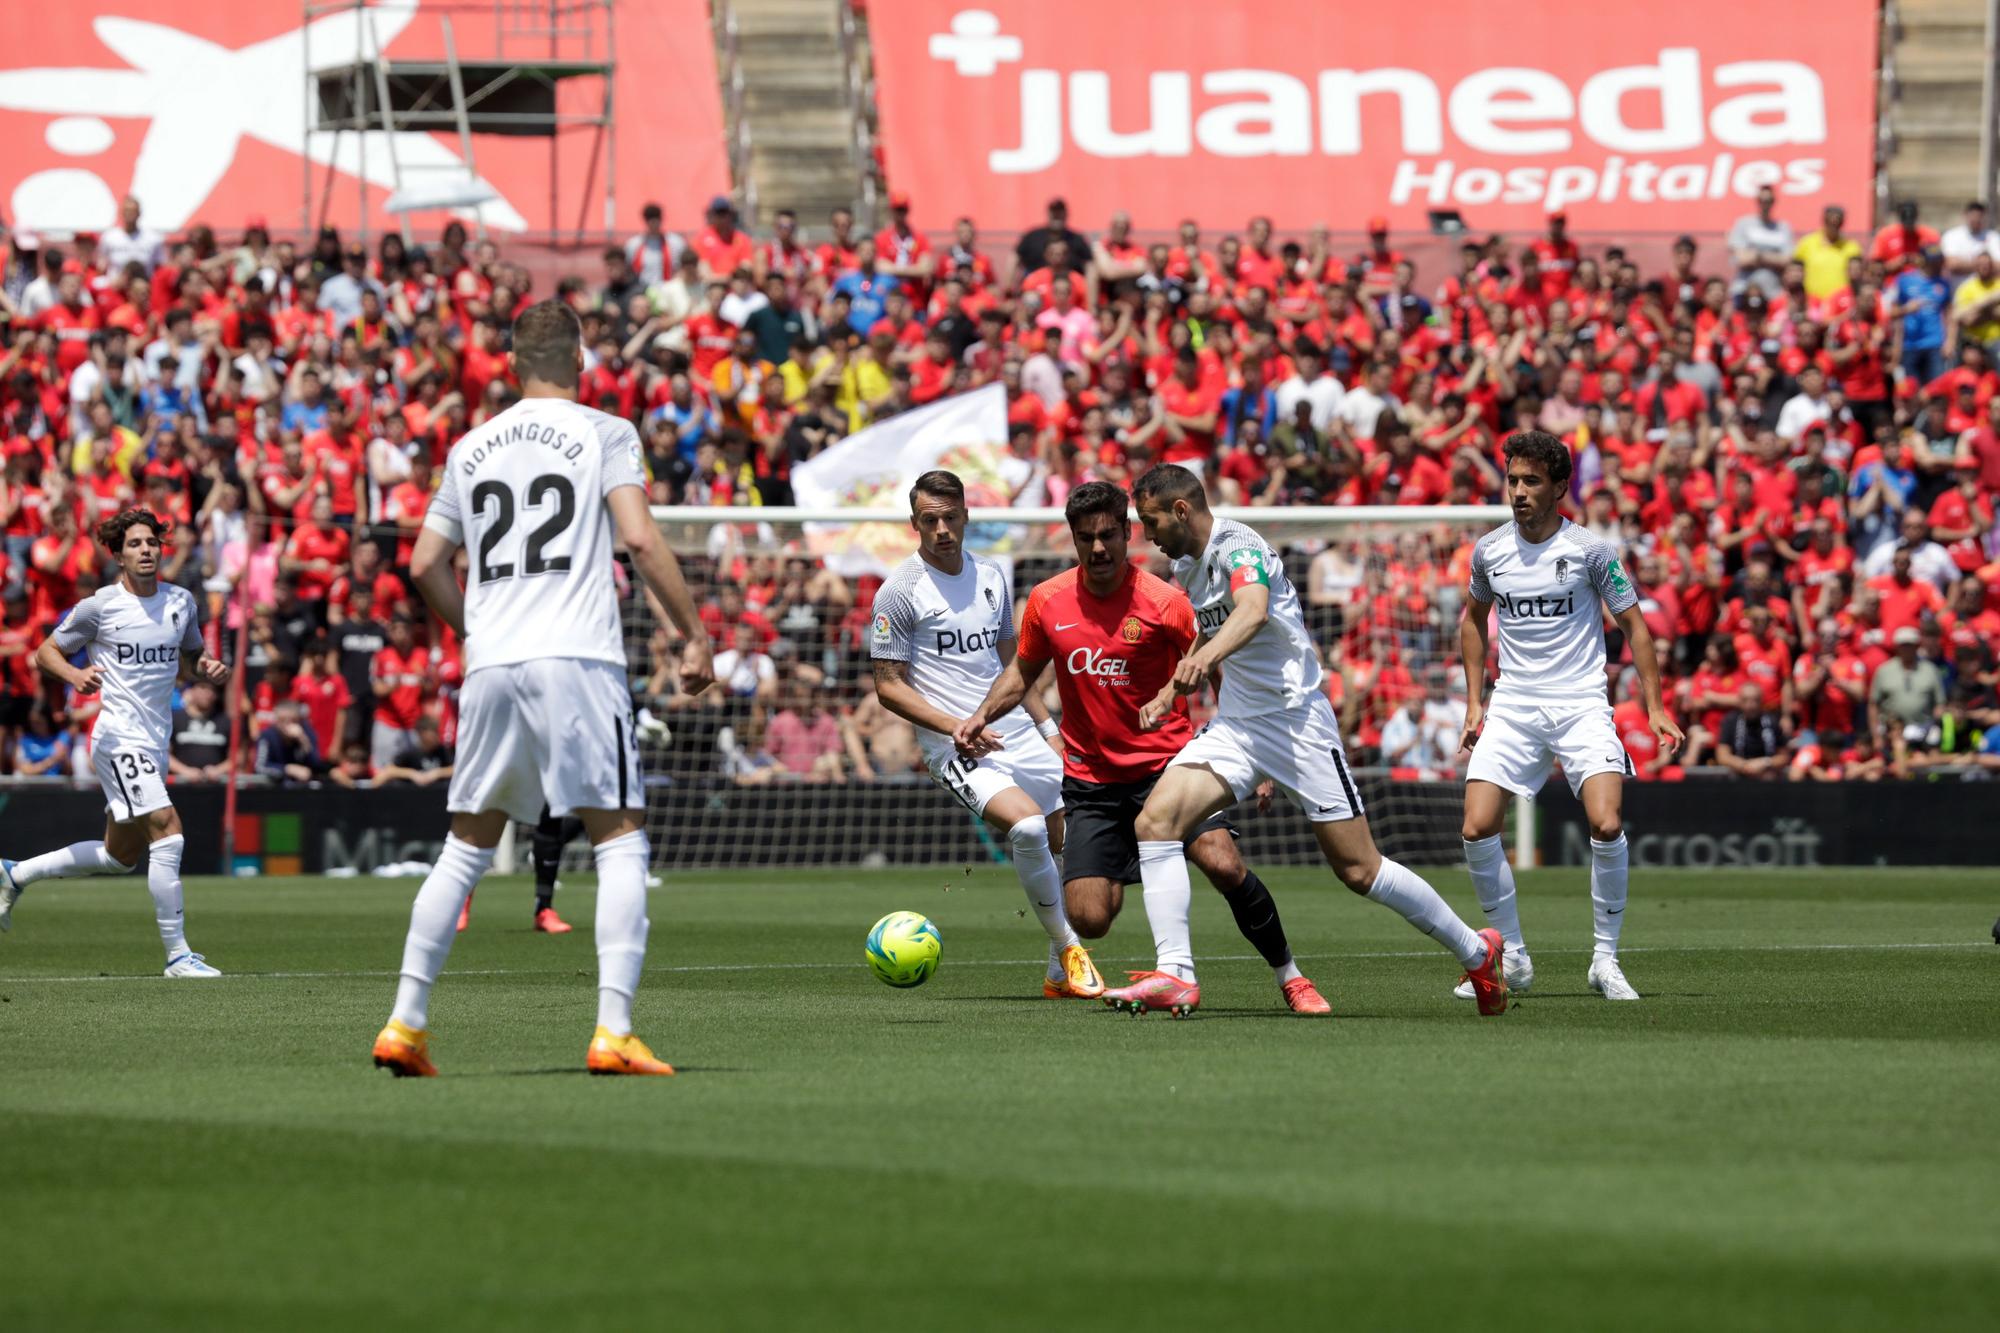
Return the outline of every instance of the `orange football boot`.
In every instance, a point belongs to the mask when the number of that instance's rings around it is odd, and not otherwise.
[[[1309,979],[1300,976],[1284,983],[1282,987],[1283,995],[1290,1009],[1295,1013],[1311,1015],[1330,1015],[1332,1011],[1330,1004],[1319,992]]]
[[[470,919],[470,913],[473,897],[473,892],[469,891],[463,903],[457,921],[456,930],[461,933],[468,927]]]
[[[1479,1013],[1483,1016],[1492,1016],[1504,1013],[1508,1006],[1509,988],[1503,973],[1504,941],[1496,929],[1489,928],[1479,932],[1479,938],[1487,947],[1486,957],[1478,967],[1466,969],[1463,980],[1470,982]]]
[[[376,1067],[389,1069],[395,1077],[435,1077],[439,1074],[427,1055],[427,1032],[411,1028],[392,1018],[378,1036],[373,1047],[373,1061]]]
[[[1060,981],[1044,978],[1043,993],[1045,998],[1097,998],[1105,994],[1105,986],[1087,950],[1080,944],[1073,944],[1062,949],[1061,961],[1066,976]]]
[[[573,927],[561,918],[553,907],[538,909],[534,915],[533,930],[540,933],[560,934],[571,933]]]
[[[670,1064],[657,1058],[636,1035],[616,1036],[600,1025],[596,1031],[587,1053],[587,1068],[592,1075],[672,1075],[676,1072]]]

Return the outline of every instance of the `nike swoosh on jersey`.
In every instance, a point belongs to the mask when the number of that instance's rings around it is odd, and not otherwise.
[[[1057,631],[1063,631],[1071,628],[1075,628],[1078,622],[1073,622],[1069,624],[1056,624],[1053,628]]]

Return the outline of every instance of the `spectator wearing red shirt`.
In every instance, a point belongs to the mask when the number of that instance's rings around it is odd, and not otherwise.
[[[1776,623],[1769,606],[1751,605],[1744,614],[1745,629],[1734,636],[1733,641],[1745,680],[1759,687],[1764,708],[1788,717],[1791,713],[1791,691],[1792,655],[1790,648],[1776,632]]]
[[[1679,379],[1679,355],[1671,347],[1660,351],[1655,376],[1638,390],[1634,402],[1635,414],[1643,428],[1658,428],[1679,422],[1694,422],[1707,408],[1706,396],[1698,385]]]
[[[371,666],[371,684],[374,696],[370,751],[372,766],[378,770],[388,766],[399,752],[416,744],[415,728],[423,710],[424,695],[431,684],[429,649],[417,642],[414,623],[408,616],[397,616],[390,622],[389,643],[377,653]]]
[[[324,601],[331,585],[349,559],[350,537],[346,531],[334,525],[332,501],[322,494],[312,502],[309,521],[294,531],[280,561],[280,570],[296,575],[300,599],[316,604]]]
[[[303,707],[316,736],[323,738],[323,749],[337,753],[347,732],[347,715],[355,700],[339,669],[338,652],[321,637],[308,645],[289,696]]]
[[[396,565],[404,569],[409,565],[417,533],[421,527],[432,495],[431,468],[428,458],[420,452],[410,460],[411,470],[409,477],[390,490],[383,503],[383,522],[395,526],[398,533]]]
[[[2000,396],[1988,401],[1985,421],[1960,437],[1956,459],[1958,466],[1963,467],[1970,464],[1977,478],[1979,491],[1987,495],[2000,495],[2000,406]]]
[[[1362,475],[1368,503],[1387,503],[1401,505],[1427,505],[1441,503],[1450,488],[1450,472],[1435,457],[1417,449],[1406,426],[1397,415],[1385,412],[1381,417],[1376,443],[1380,449],[1366,463]]]
[[[66,265],[57,282],[57,301],[36,318],[35,324],[37,328],[52,335],[56,341],[55,369],[60,383],[66,384],[71,374],[90,357],[91,336],[103,327],[101,313],[84,295],[81,272]]]
[[[852,233],[854,218],[852,210],[844,206],[831,209],[829,216],[830,240],[819,245],[815,251],[818,273],[827,284],[841,275],[859,269],[858,239]]]
[[[1870,671],[1866,662],[1842,643],[1837,625],[1830,619],[1820,625],[1810,652],[1801,654],[1794,667],[1794,695],[1799,706],[1801,727],[1813,731],[1822,746],[1838,748],[1850,743],[1864,718]]]
[[[1221,394],[1215,386],[1202,382],[1199,359],[1191,348],[1184,348],[1176,357],[1173,373],[1158,389],[1156,413],[1151,423],[1134,437],[1137,442],[1156,427],[1160,461],[1183,466],[1203,478],[1212,464],[1216,446]]]
[[[717,195],[708,203],[707,224],[694,238],[692,246],[701,260],[703,277],[710,281],[725,281],[740,268],[752,267],[755,257],[755,246],[747,234],[738,229],[736,207],[727,196]]]
[[[1892,555],[1891,573],[1868,580],[1866,586],[1877,594],[1879,600],[1880,626],[1890,637],[1897,629],[1917,627],[1926,614],[1934,615],[1944,609],[1943,599],[1935,584],[1912,575],[1912,548],[1907,543],[1899,545]]]
[[[1891,277],[1916,263],[1926,247],[1938,245],[1939,235],[1934,229],[1918,223],[1918,205],[1913,201],[1905,201],[1897,205],[1897,221],[1881,228],[1874,237],[1868,251],[1868,257],[1883,264],[1885,272]]]
[[[37,625],[51,630],[78,599],[78,581],[97,567],[94,542],[80,531],[74,511],[66,506],[51,509],[46,516],[47,532],[31,545],[27,582],[30,593],[30,619]]]
[[[1389,293],[1394,288],[1397,266],[1406,259],[1402,252],[1391,249],[1388,243],[1389,229],[1386,217],[1377,214],[1368,220],[1369,248],[1359,256],[1353,268],[1361,276],[1357,296],[1364,301],[1372,301]]]
[[[1567,216],[1564,210],[1556,210],[1547,215],[1547,234],[1533,243],[1531,249],[1535,256],[1544,297],[1551,302],[1564,297],[1572,284],[1580,257],[1578,246],[1566,236]]]
[[[408,591],[403,581],[383,564],[381,547],[372,540],[363,539],[353,545],[349,568],[333,581],[328,591],[327,600],[329,613],[336,613],[342,624],[355,618],[355,593],[366,591],[369,596],[369,606],[385,614],[409,614],[411,610]]]
[[[911,201],[907,192],[895,191],[889,195],[890,221],[875,237],[878,270],[896,277],[902,282],[916,308],[923,309],[928,303],[931,286],[937,276],[937,258],[926,238],[912,227],[909,220]]]
[[[725,582],[719,587],[715,600],[702,604],[699,614],[712,642],[718,651],[734,642],[734,629],[739,625],[747,625],[754,630],[758,649],[767,649],[778,637],[777,631],[762,613],[747,607],[743,589],[735,582]]]

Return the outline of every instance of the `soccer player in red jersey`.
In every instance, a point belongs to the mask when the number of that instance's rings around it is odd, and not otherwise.
[[[1073,929],[1085,939],[1103,938],[1121,909],[1124,887],[1141,881],[1134,821],[1163,769],[1194,736],[1185,699],[1177,699],[1164,724],[1151,732],[1140,727],[1140,707],[1158,695],[1198,636],[1192,606],[1179,588],[1129,563],[1129,495],[1116,485],[1090,481],[1072,491],[1065,507],[1080,564],[1034,588],[1019,627],[1017,653],[953,737],[963,752],[983,754],[990,720],[1013,710],[1053,664],[1062,705],[1063,797],[1068,829],[1063,861],[1065,907]],[[1233,825],[1219,814],[1200,823],[1185,851],[1227,901],[1243,934],[1273,969],[1287,1003],[1296,1013],[1330,1014],[1330,1006],[1297,967],[1271,894],[1238,855]]]

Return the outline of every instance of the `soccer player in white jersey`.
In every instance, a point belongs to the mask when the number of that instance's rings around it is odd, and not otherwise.
[[[967,515],[963,483],[949,471],[933,470],[918,477],[911,491],[912,525],[919,537],[919,551],[897,567],[876,595],[870,648],[877,696],[885,708],[914,726],[932,779],[1008,840],[1019,880],[1050,942],[1043,994],[1050,998],[1102,996],[1104,984],[1067,917],[1061,873],[1054,858],[1061,836],[1063,766],[1057,725],[1037,697],[1002,716],[983,732],[985,755],[961,754],[952,738],[964,719],[978,708],[1016,649],[1011,593],[1000,567],[963,549]]]
[[[1163,464],[1142,475],[1134,489],[1137,513],[1150,540],[1174,561],[1174,576],[1190,596],[1201,638],[1154,700],[1141,709],[1142,726],[1158,726],[1178,696],[1195,693],[1221,668],[1216,714],[1164,771],[1135,821],[1146,912],[1155,938],[1156,970],[1138,974],[1133,985],[1105,992],[1106,1002],[1134,1013],[1162,1009],[1182,1018],[1200,1004],[1189,926],[1191,892],[1182,843],[1205,819],[1247,799],[1267,777],[1290,796],[1308,818],[1325,859],[1346,887],[1392,909],[1451,951],[1465,967],[1483,1015],[1505,1012],[1508,994],[1501,974],[1503,947],[1498,931],[1473,932],[1423,878],[1377,851],[1360,798],[1346,764],[1340,731],[1323,687],[1324,672],[1279,554],[1254,529],[1210,513],[1200,479],[1184,468]]]
[[[1558,512],[1572,473],[1571,453],[1559,439],[1537,430],[1511,435],[1505,443],[1507,498],[1516,520],[1483,536],[1474,547],[1460,638],[1469,701],[1460,750],[1469,750],[1462,837],[1483,913],[1506,941],[1505,980],[1516,993],[1528,991],[1534,970],[1523,940],[1513,877],[1500,836],[1508,794],[1536,795],[1556,760],[1584,806],[1592,837],[1591,894],[1595,933],[1587,983],[1608,1000],[1638,1000],[1618,963],[1617,946],[1627,900],[1629,852],[1622,826],[1622,782],[1631,769],[1609,705],[1603,620],[1609,613],[1631,643],[1652,730],[1666,753],[1680,747],[1684,737],[1664,708],[1655,646],[1639,609],[1637,594],[1608,543]],[[1500,674],[1489,706],[1482,705],[1489,645],[1489,613],[1499,607]]]
[[[683,688],[697,694],[713,679],[707,638],[676,562],[649,516],[639,436],[629,422],[575,402],[584,356],[578,319],[561,300],[532,305],[515,323],[511,359],[524,398],[463,437],[452,449],[412,554],[412,576],[433,612],[464,637],[465,667],[456,763],[447,798],[452,823],[441,856],[415,898],[393,1014],[373,1047],[374,1062],[398,1075],[435,1076],[427,1043],[428,997],[455,939],[460,907],[490,864],[507,821],[536,822],[543,811],[580,816],[594,848],[599,883],[595,931],[599,963],[598,1019],[585,1064],[592,1074],[673,1074],[632,1032],[632,1006],[646,951],[648,844],[642,829],[644,800],[613,567],[613,533],[687,642],[680,671]],[[470,557],[463,590],[453,566],[461,546]]]
[[[36,652],[37,667],[81,696],[101,695],[101,706],[93,736],[92,762],[109,810],[105,836],[21,861],[0,860],[0,932],[10,928],[13,908],[25,887],[43,879],[133,873],[142,853],[150,852],[147,879],[171,978],[212,978],[222,975],[185,943],[180,865],[184,848],[183,828],[166,789],[173,687],[184,676],[221,686],[231,674],[226,665],[203,654],[195,598],[186,589],[157,582],[164,522],[144,509],[127,509],[101,524],[96,535],[115,560],[120,576],[71,609]],[[82,651],[90,664],[79,669],[67,659]]]

